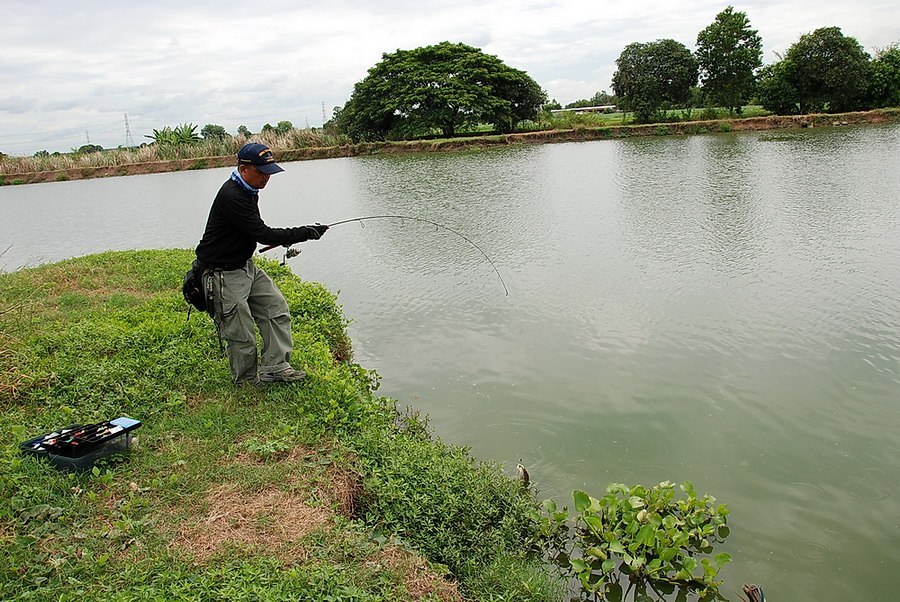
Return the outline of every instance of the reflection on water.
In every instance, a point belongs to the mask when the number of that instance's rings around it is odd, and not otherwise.
[[[575,487],[600,494],[608,482],[643,483],[690,480],[731,507],[731,535],[724,548],[736,559],[722,574],[734,590],[743,582],[761,583],[772,600],[892,599],[897,585],[890,568],[900,564],[900,453],[895,441],[900,411],[900,126],[620,140],[449,154],[344,159],[288,164],[262,194],[262,213],[272,226],[335,221],[366,215],[403,214],[436,221],[471,238],[495,262],[510,290],[508,298],[485,257],[455,234],[412,220],[376,220],[337,226],[290,263],[297,273],[340,291],[360,362],[384,376],[381,392],[427,412],[438,434],[508,468],[523,460],[540,492],[568,504]],[[14,245],[0,260],[7,268],[112,248],[195,246],[211,200],[228,169],[0,189],[0,248]]]

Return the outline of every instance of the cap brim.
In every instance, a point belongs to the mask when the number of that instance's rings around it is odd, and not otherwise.
[[[254,165],[260,172],[271,175],[285,171],[278,164],[274,163],[269,163],[261,165]]]

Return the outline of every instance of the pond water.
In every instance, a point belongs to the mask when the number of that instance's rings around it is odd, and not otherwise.
[[[497,149],[478,152],[342,159],[285,164],[286,172],[272,178],[261,198],[262,216],[273,226],[325,223],[365,215],[402,214],[438,222],[465,236],[491,258],[509,289],[509,294],[480,250],[453,232],[412,220],[376,220],[338,225],[289,262],[294,271],[337,292],[351,323],[357,361],[383,376],[380,392],[428,414],[435,433],[447,442],[470,446],[477,457],[501,463],[510,476],[521,459],[541,494],[570,505],[573,488],[600,496],[609,482],[651,485],[665,480],[690,482],[729,505],[731,536],[717,551],[728,551],[735,559],[723,572],[723,595],[735,600],[742,582],[760,583],[770,600],[886,600],[898,597],[900,556],[900,255],[900,126],[862,126],[808,130],[637,139]],[[210,201],[230,170],[213,170],[0,188],[0,267],[6,270],[108,249],[194,247],[202,232]]]

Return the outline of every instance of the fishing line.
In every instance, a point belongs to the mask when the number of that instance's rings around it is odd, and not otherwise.
[[[504,289],[506,296],[509,296],[509,291],[497,267],[485,251],[469,238],[456,230],[429,219],[403,215],[377,215],[373,216],[364,216],[342,220],[326,225],[330,228],[339,225],[355,222],[359,222],[362,227],[362,221],[381,219],[395,219],[416,221],[430,224],[434,226],[448,231],[460,237],[477,249],[486,259],[497,275]],[[260,252],[264,252],[273,248],[278,245],[270,245],[260,249]]]

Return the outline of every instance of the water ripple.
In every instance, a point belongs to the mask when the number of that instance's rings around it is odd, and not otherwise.
[[[802,539],[792,543],[789,548],[791,555],[796,559],[808,564],[820,565],[824,564],[834,556],[835,550],[824,544],[810,540]]]

